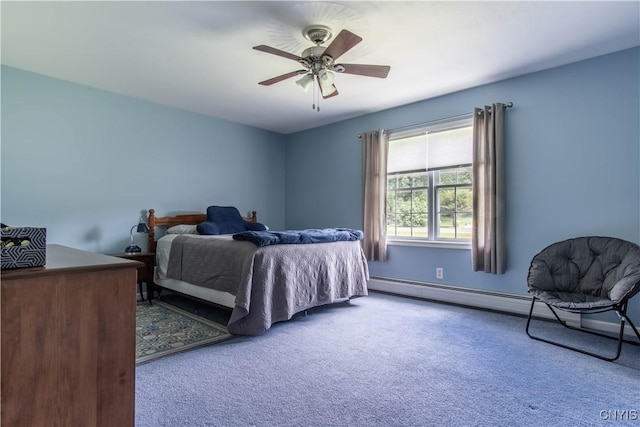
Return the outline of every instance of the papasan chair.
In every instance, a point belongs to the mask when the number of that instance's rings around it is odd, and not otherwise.
[[[640,333],[627,314],[628,301],[640,291],[640,247],[636,244],[616,238],[590,236],[569,239],[552,244],[541,251],[532,259],[527,278],[528,288],[533,297],[526,326],[526,334],[534,339],[609,361],[616,360],[620,355],[623,342],[640,345]],[[577,313],[596,313],[608,311],[615,311],[620,319],[620,327],[617,339],[617,351],[612,357],[530,334],[530,328],[534,306],[538,300],[546,304],[558,321],[567,328],[608,338],[616,338],[598,332],[569,325],[560,318],[556,310],[561,310]],[[624,339],[625,322],[629,324],[639,341]]]

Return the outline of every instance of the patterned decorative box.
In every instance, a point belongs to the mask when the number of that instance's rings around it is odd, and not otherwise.
[[[22,227],[8,227],[4,228],[0,228],[1,242],[1,253],[0,266],[2,270],[6,269],[32,267],[40,267],[46,265],[46,228]]]

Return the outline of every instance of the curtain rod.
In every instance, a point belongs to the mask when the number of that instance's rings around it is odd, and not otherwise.
[[[468,112],[470,113],[461,114],[444,118],[429,121],[401,127],[390,129],[386,131],[391,132],[407,129],[414,127],[427,126],[425,125],[433,124],[438,122],[447,121],[468,116],[473,115],[473,112]],[[504,108],[513,108],[513,102],[509,102],[504,104]],[[358,138],[362,138],[362,134],[358,134]]]

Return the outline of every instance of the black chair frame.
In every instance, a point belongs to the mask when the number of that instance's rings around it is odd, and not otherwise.
[[[588,355],[607,361],[612,361],[616,360],[620,357],[623,342],[638,346],[640,346],[640,333],[626,313],[628,300],[625,300],[623,303],[595,311],[590,310],[589,313],[596,313],[608,311],[615,311],[620,319],[620,328],[617,338],[616,337],[591,330],[572,326],[563,321],[551,305],[533,296],[526,326],[526,333],[530,338]],[[614,356],[610,357],[569,345],[537,336],[532,335],[529,330],[535,304],[537,300],[543,302],[551,311],[558,322],[565,327],[569,329],[610,339],[617,339],[617,348]],[[624,338],[625,323],[628,323],[638,338],[638,342],[628,340]],[[563,311],[575,312],[579,313],[585,311],[575,310],[565,310]]]

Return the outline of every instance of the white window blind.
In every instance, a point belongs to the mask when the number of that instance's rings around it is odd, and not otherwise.
[[[387,163],[387,173],[392,173],[404,171],[411,171],[426,170],[427,148],[427,137],[425,133],[417,136],[389,141],[389,149]]]
[[[444,130],[434,129],[423,130],[417,135],[415,130],[410,134],[405,133],[392,134],[389,146],[387,173],[392,173],[405,171],[434,170],[454,166],[472,164],[472,127],[469,121],[465,121],[457,128]]]

